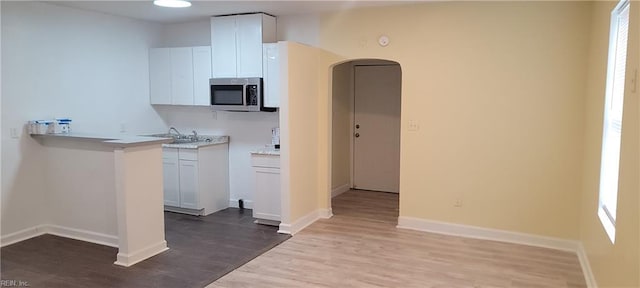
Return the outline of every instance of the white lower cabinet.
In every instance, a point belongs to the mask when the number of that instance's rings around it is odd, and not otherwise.
[[[164,203],[165,205],[179,207],[180,203],[179,170],[177,149],[165,148],[163,151],[163,177]],[[172,151],[175,150],[175,153]]]
[[[198,166],[199,162],[191,160],[179,160],[179,168],[180,176],[179,174],[180,200],[180,207],[190,209],[199,209],[204,208],[199,206],[198,191],[199,186],[198,179]]]
[[[253,217],[259,219],[274,221],[281,221],[281,188],[280,179],[280,157],[277,155],[252,154],[252,165],[255,176],[255,190],[253,206]]]
[[[196,149],[186,148],[163,148],[164,202],[165,210],[175,212],[199,215],[208,215],[228,207],[229,201],[228,144],[217,144]]]

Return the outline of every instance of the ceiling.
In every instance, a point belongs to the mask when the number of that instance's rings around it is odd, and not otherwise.
[[[365,7],[399,5],[420,2],[420,0],[406,1],[364,1],[360,0],[340,1],[315,1],[311,0],[295,1],[244,1],[240,0],[232,1],[192,1],[192,6],[188,8],[166,8],[154,6],[150,1],[50,1],[54,4],[88,10],[166,24],[186,22],[208,18],[213,15],[218,15],[253,12],[263,12],[277,16],[319,13],[335,11],[346,9]]]

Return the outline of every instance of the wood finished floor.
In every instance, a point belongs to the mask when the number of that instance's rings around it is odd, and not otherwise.
[[[330,219],[318,221],[283,243],[214,282],[208,287],[550,287],[554,288],[569,287],[587,287],[576,254],[542,248],[399,229],[395,228],[398,214],[398,196],[394,194],[351,190],[333,199],[334,216]]]
[[[199,217],[166,212],[165,217],[166,237],[170,250],[128,268],[114,265],[117,249],[105,246],[49,235],[40,236],[2,248],[0,252],[1,259],[0,272],[2,279],[7,279],[27,281],[33,287],[203,287],[232,270],[270,249],[290,237],[276,232],[278,228],[254,224],[251,211],[230,208],[205,217]]]

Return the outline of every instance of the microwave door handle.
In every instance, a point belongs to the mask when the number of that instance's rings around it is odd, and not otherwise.
[[[247,105],[247,98],[248,92],[247,94],[248,87],[247,85],[243,85],[243,89],[242,91],[243,99],[242,97],[243,103],[243,107],[246,107]]]

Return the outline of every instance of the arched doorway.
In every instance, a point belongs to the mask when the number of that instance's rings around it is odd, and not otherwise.
[[[331,141],[331,189],[329,202],[335,215],[339,215],[345,209],[344,204],[360,202],[359,198],[382,199],[390,217],[396,222],[398,212],[400,152],[401,82],[401,68],[398,62],[374,59],[359,59],[339,63],[331,67],[331,113],[330,117]],[[343,201],[334,206],[331,200],[340,199],[335,197],[342,197]],[[356,203],[352,209],[358,209]]]

